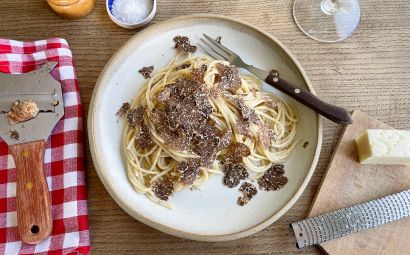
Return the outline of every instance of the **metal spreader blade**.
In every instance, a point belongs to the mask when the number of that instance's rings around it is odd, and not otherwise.
[[[0,136],[10,145],[40,140],[46,140],[59,119],[64,115],[63,99],[62,95],[61,84],[50,76],[49,72],[57,65],[57,62],[46,62],[40,69],[24,74],[8,74],[0,73]],[[18,101],[23,102],[29,100],[34,101],[40,110],[35,118],[16,124],[10,124],[7,114],[10,110],[14,102]],[[14,135],[16,131],[19,136]]]

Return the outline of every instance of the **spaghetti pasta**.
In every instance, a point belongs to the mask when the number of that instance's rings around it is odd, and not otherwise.
[[[207,57],[179,56],[149,79],[132,102],[129,109],[123,137],[123,149],[126,157],[128,178],[136,191],[146,194],[148,198],[165,206],[170,206],[166,201],[171,193],[189,187],[199,188],[212,174],[223,174],[224,165],[233,163],[241,165],[249,174],[248,178],[256,179],[262,176],[272,165],[284,162],[297,142],[295,139],[298,116],[293,107],[273,94],[261,91],[261,82],[253,76],[241,75],[237,68],[224,61],[214,60]]]

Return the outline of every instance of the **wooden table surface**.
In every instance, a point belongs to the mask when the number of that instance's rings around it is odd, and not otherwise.
[[[308,38],[298,29],[293,20],[292,9],[293,1],[253,0],[204,0],[200,1],[188,0],[159,0],[157,14],[152,23],[157,23],[176,16],[195,13],[210,13],[227,15],[247,21],[267,31],[283,42],[302,64],[318,94],[325,100],[339,104],[349,109],[360,109],[370,115],[396,128],[410,129],[410,1],[404,0],[381,1],[383,0],[361,1],[362,17],[360,25],[353,36],[342,42],[334,44],[320,43]],[[266,229],[250,237],[234,241],[219,243],[205,243],[181,239],[162,233],[134,220],[123,211],[106,192],[94,169],[88,147],[86,151],[87,180],[92,254],[246,254],[321,254],[320,250],[314,247],[299,251],[295,248],[295,240],[288,228],[289,223],[304,218],[323,175],[342,128],[324,119],[323,147],[318,165],[313,177],[305,191],[296,204],[278,221]],[[120,28],[109,19],[105,9],[105,1],[99,0],[95,9],[88,17],[75,21],[64,20],[55,15],[48,7],[44,0],[15,0],[13,1],[1,1],[0,16],[0,37],[21,40],[34,40],[52,37],[62,37],[68,40],[73,52],[85,112],[87,112],[94,85],[102,69],[114,52],[139,30],[130,31]]]

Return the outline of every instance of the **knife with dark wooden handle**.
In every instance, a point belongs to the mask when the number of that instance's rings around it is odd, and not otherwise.
[[[288,95],[294,98],[299,102],[312,109],[317,112],[323,116],[336,123],[347,125],[352,123],[352,119],[350,114],[348,111],[341,107],[327,103],[323,101],[315,95],[306,90],[297,87],[292,84],[288,81],[281,78],[277,70],[272,70],[266,78],[265,82],[269,84]]]

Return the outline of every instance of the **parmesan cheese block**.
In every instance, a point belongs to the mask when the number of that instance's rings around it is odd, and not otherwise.
[[[410,131],[402,130],[391,130],[369,129],[355,139],[361,165],[362,164],[410,164]]]

